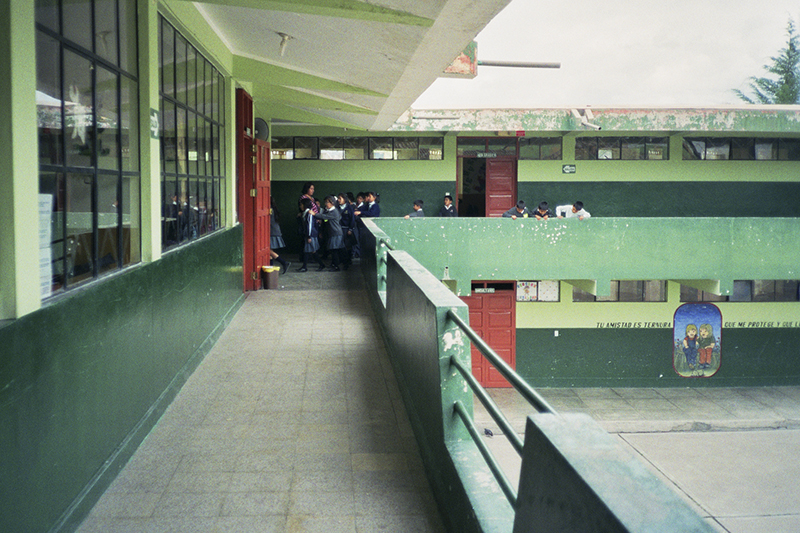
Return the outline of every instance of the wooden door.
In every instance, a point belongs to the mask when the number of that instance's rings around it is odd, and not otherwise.
[[[270,210],[271,206],[270,199],[270,143],[260,140],[255,140],[256,162],[254,179],[256,195],[255,199],[254,230],[253,240],[255,263],[256,267],[270,265]]]
[[[254,251],[255,227],[254,223],[256,210],[255,181],[256,160],[255,149],[256,145],[253,135],[253,103],[252,98],[244,89],[237,89],[236,96],[236,128],[237,179],[238,197],[238,218],[243,227],[243,281],[244,291],[257,290],[261,285],[260,275]]]
[[[516,159],[488,159],[486,169],[486,217],[500,217],[505,212],[516,204],[517,198]]]
[[[515,320],[516,300],[516,291],[505,286],[514,287],[512,282],[501,282],[499,283],[481,283],[482,287],[474,287],[471,296],[461,298],[469,307],[470,325],[499,356],[513,369],[515,369],[516,326]],[[511,386],[505,379],[473,345],[472,350],[472,373],[483,387],[507,387]],[[475,290],[494,290],[494,293],[480,293]]]

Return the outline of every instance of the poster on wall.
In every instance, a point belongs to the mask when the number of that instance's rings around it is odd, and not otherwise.
[[[722,317],[721,312],[717,306],[709,303],[687,303],[679,306],[674,315],[673,346],[673,365],[676,372],[683,377],[711,377],[719,370],[721,362],[721,339]]]
[[[51,245],[52,243],[52,221],[53,195],[45,194],[38,194],[39,218],[39,253],[40,297],[43,299],[49,297],[52,291],[52,282],[53,274]]]
[[[538,298],[538,283],[535,281],[517,281],[516,300],[520,302],[536,301]]]

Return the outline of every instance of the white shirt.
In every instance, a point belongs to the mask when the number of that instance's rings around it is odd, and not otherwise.
[[[573,205],[563,205],[561,206],[557,206],[555,211],[557,216],[561,216],[567,218],[590,218],[591,216],[589,212],[584,209],[582,209],[576,212],[572,212]]]

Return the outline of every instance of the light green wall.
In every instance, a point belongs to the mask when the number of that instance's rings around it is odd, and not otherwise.
[[[38,160],[31,155],[37,153],[35,86],[36,74],[35,62],[30,59],[35,56],[34,23],[34,4],[25,0],[9,0],[0,6],[0,57],[5,58],[0,63],[0,96],[5,104],[0,107],[0,320],[18,317],[39,308],[38,178]]]

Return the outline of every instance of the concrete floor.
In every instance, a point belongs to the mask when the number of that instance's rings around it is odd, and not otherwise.
[[[800,529],[800,491],[797,487],[800,469],[800,387],[774,387],[770,388],[632,389],[587,388],[561,389],[537,389],[558,413],[581,412],[590,415],[619,440],[620,444],[639,457],[718,531],[733,533],[797,533]],[[514,485],[518,484],[520,458],[476,399],[475,416],[478,427],[490,428],[495,437],[484,437]],[[518,433],[523,434],[526,417],[531,410],[512,389],[491,389],[491,395]]]
[[[279,279],[278,290],[252,292],[226,331],[183,388],[171,406],[80,527],[79,532],[317,532],[332,533],[399,532],[444,532],[384,347],[357,267],[345,272],[296,272],[298,264]],[[558,412],[587,412],[667,482],[719,531],[733,533],[800,532],[800,460],[800,387],[714,389],[543,389],[539,390]],[[520,459],[476,400],[475,417],[478,427],[492,428],[495,437],[484,437],[516,485]],[[520,433],[531,408],[510,389],[492,389],[492,396]]]

